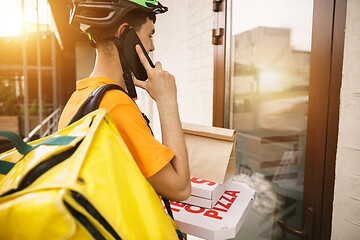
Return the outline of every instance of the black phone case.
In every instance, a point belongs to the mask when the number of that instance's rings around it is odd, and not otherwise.
[[[154,68],[154,64],[153,64],[144,47],[133,28],[131,29],[126,33],[123,44],[124,50],[124,55],[127,61],[130,68],[138,80],[142,80],[144,81],[148,79],[148,77],[146,71],[137,54],[135,47],[137,44],[141,46],[142,50],[148,61],[150,65],[150,66]]]

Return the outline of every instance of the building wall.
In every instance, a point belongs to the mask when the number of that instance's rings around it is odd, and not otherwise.
[[[212,126],[213,90],[213,53],[212,36],[213,20],[212,1],[204,0],[192,0],[184,1],[162,0],[161,3],[169,8],[168,12],[164,14],[158,15],[155,26],[156,30],[154,37],[155,50],[152,55],[154,61],[160,61],[164,69],[175,75],[178,92],[178,98],[180,117],[182,122],[186,122]],[[160,127],[155,103],[150,99],[144,91],[138,90],[139,99],[137,102],[141,110],[149,116],[156,137],[160,138]]]
[[[310,52],[302,51],[295,51],[290,43],[291,30],[287,28],[263,27],[258,27],[239,33],[235,35],[234,64],[235,62],[234,76],[232,76],[233,97],[232,110],[232,123],[231,128],[243,131],[255,131],[259,129],[267,129],[283,131],[287,131],[306,132],[308,104],[308,93],[310,66]]]
[[[347,0],[347,9],[344,53],[343,72],[340,101],[340,113],[339,126],[338,147],[336,163],[336,171],[333,212],[332,229],[332,239],[359,239],[360,233],[360,107],[360,72],[359,68],[360,60],[360,1],[356,0]]]

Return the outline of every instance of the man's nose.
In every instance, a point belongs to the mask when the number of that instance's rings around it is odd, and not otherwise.
[[[153,42],[151,42],[150,50],[148,51],[153,52],[155,49]]]

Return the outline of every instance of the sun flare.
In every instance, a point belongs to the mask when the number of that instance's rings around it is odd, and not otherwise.
[[[23,23],[22,14],[21,0],[0,0],[0,37],[22,35],[22,27]],[[24,0],[25,9],[25,21],[26,25],[29,23],[37,23],[36,4],[36,0]],[[48,14],[50,11],[46,0],[39,0],[39,22],[42,24],[46,24],[50,23]]]
[[[280,91],[282,90],[281,77],[281,73],[274,71],[265,71],[260,73],[260,91],[263,92],[267,92]]]
[[[2,0],[0,3],[0,36],[12,36],[21,34],[22,28],[22,21],[21,6],[21,2],[19,1],[6,1],[6,3]]]

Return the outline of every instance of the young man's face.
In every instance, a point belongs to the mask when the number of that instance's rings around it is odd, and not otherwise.
[[[142,25],[138,31],[136,32],[146,51],[148,53],[155,50],[153,43],[152,37],[155,32],[155,29],[153,21],[148,18],[147,19],[146,23]]]

